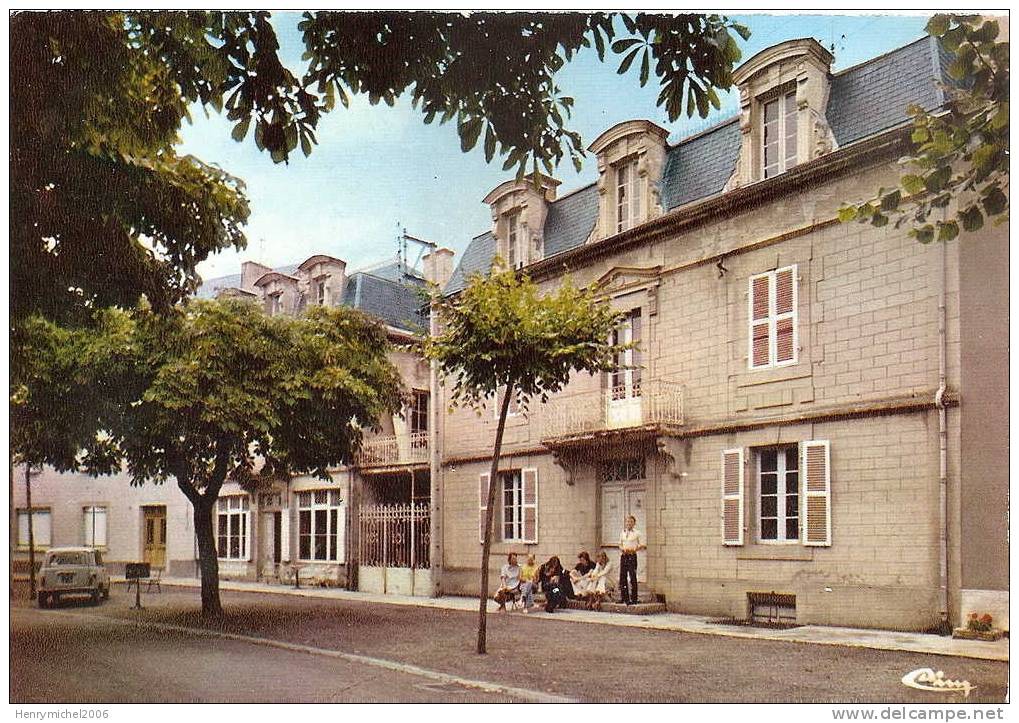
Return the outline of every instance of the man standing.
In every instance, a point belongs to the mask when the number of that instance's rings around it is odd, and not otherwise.
[[[627,605],[637,604],[638,598],[637,571],[637,552],[646,549],[646,545],[640,533],[636,528],[636,519],[632,514],[625,519],[624,529],[620,537],[620,576],[619,583],[622,602]]]

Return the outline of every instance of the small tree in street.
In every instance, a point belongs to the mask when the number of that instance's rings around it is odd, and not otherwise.
[[[615,355],[622,347],[611,345],[608,338],[619,317],[607,304],[598,301],[592,288],[578,289],[568,283],[544,296],[527,276],[519,276],[499,263],[489,276],[475,275],[460,295],[436,303],[442,331],[425,341],[425,355],[437,361],[442,373],[452,379],[451,400],[456,405],[484,406],[488,400],[495,399],[500,408],[493,452],[482,548],[477,653],[485,654],[489,564],[499,462],[506,419],[511,398],[515,398],[524,410],[534,398],[544,402],[567,384],[573,372],[584,371],[591,373],[613,369]]]
[[[362,428],[401,408],[400,376],[387,357],[389,345],[384,328],[359,312],[344,308],[316,308],[303,318],[268,317],[252,303],[200,301],[169,315],[111,310],[102,311],[95,325],[72,332],[41,319],[33,324],[32,347],[45,350],[38,355],[40,372],[27,375],[12,406],[12,425],[51,419],[66,408],[59,393],[77,387],[102,399],[95,407],[82,409],[74,396],[68,414],[80,422],[66,427],[67,434],[35,435],[39,459],[61,470],[78,469],[93,474],[111,474],[126,468],[135,484],[173,478],[192,506],[199,553],[203,615],[220,615],[217,552],[213,516],[220,489],[229,477],[250,488],[259,479],[286,479],[292,474],[308,474],[330,480],[329,468],[350,463],[360,441]],[[54,374],[51,364],[64,365],[66,376]]]

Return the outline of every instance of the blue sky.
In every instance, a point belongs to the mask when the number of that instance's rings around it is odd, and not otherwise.
[[[197,108],[193,124],[183,127],[181,151],[215,163],[244,180],[251,207],[246,251],[221,253],[204,262],[199,269],[205,279],[239,272],[240,261],[249,259],[276,266],[300,261],[317,252],[343,258],[351,268],[394,257],[400,229],[456,250],[458,257],[472,237],[487,230],[492,220],[481,198],[509,176],[498,157],[487,165],[480,143],[471,153],[461,153],[454,123],[426,125],[406,100],[393,107],[369,105],[366,99],[355,98],[347,110],[340,106],[320,121],[318,143],[310,157],[297,154],[288,165],[274,165],[267,154],[259,153],[250,136],[243,144],[230,140],[231,123],[214,114],[208,118]],[[653,82],[640,89],[635,67],[625,76],[616,75],[617,56],[602,64],[592,50],[581,53],[557,75],[561,89],[576,99],[572,126],[588,144],[611,125],[627,119],[648,118],[669,129],[671,143],[735,114],[737,95],[731,91],[708,119],[693,118],[670,123],[655,103],[659,87]],[[922,37],[926,15],[756,15],[737,16],[754,34],[742,45],[744,60],[770,45],[792,38],[812,36],[828,48],[835,44],[833,72],[844,69]],[[273,13],[284,61],[298,77],[303,69],[298,13]],[[554,174],[561,180],[560,195],[592,182],[596,176],[595,160],[589,156],[579,174],[568,160]]]

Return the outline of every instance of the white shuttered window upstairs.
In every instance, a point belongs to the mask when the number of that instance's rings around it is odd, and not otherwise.
[[[748,363],[750,369],[761,369],[795,364],[798,359],[798,298],[797,267],[794,265],[750,277],[748,298],[749,304]]]

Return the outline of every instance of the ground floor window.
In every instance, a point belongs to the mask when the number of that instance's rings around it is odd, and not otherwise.
[[[503,500],[503,517],[502,540],[507,541],[522,541],[524,537],[523,487],[521,474],[519,470],[501,473]]]
[[[28,549],[29,545],[29,519],[31,515],[34,547],[38,549],[51,546],[51,513],[50,509],[32,508],[31,513],[27,508],[17,510],[18,546]]]
[[[345,523],[342,513],[342,499],[338,490],[313,490],[298,493],[299,533],[299,559],[303,561],[340,561],[340,526]]]
[[[107,508],[104,506],[88,506],[83,508],[83,517],[84,545],[88,547],[98,547],[103,548],[107,546]]]
[[[217,503],[218,530],[217,546],[219,558],[229,560],[249,560],[249,503],[247,495],[236,495],[220,498]]]
[[[758,504],[759,540],[764,541],[782,542],[799,540],[799,447],[795,445],[776,448],[758,450],[759,497]]]

